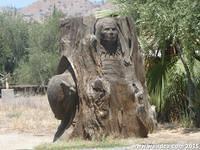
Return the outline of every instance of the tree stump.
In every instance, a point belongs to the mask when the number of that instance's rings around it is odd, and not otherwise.
[[[144,68],[142,56],[139,50],[136,34],[133,22],[130,18],[126,17],[103,18],[99,19],[92,17],[83,18],[73,18],[63,19],[60,25],[61,37],[60,41],[61,47],[61,58],[58,67],[58,74],[63,74],[67,70],[74,79],[75,87],[79,100],[73,100],[77,107],[72,110],[76,112],[75,118],[73,115],[71,120],[75,121],[71,137],[81,137],[85,139],[98,139],[105,136],[122,137],[129,137],[133,136],[140,137],[147,137],[148,133],[153,130],[155,121],[153,117],[151,108],[148,99],[148,95],[145,80]],[[65,130],[73,122],[65,122],[65,124],[61,122],[62,129],[58,129],[57,133]],[[66,97],[63,101],[67,101],[70,97]],[[70,113],[64,115],[68,118]],[[50,97],[48,101],[52,101]],[[53,104],[51,108],[55,107]]]

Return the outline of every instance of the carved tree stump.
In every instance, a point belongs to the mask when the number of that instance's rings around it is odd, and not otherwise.
[[[58,68],[58,74],[61,74],[67,70],[70,72],[74,79],[79,100],[76,110],[75,123],[71,137],[82,137],[85,139],[96,139],[110,135],[116,137],[128,137],[132,136],[143,137],[147,137],[149,131],[152,131],[154,126],[154,122],[148,98],[147,89],[145,83],[145,79],[143,61],[141,54],[138,47],[138,43],[133,22],[130,18],[126,17],[112,18],[111,24],[109,18],[106,20],[98,20],[93,17],[89,17],[85,18],[75,18],[65,19],[61,21],[60,29],[61,33],[61,54],[62,56]],[[107,47],[103,45],[99,34],[102,34],[100,30],[105,30],[106,34],[109,33],[105,27],[100,24],[103,22],[107,22],[107,24],[115,26],[112,32],[117,33],[117,42],[116,49],[111,53],[106,51]],[[110,50],[115,49],[111,46]]]

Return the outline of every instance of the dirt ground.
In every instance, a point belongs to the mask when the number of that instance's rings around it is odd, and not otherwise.
[[[43,143],[50,143],[52,139],[50,136],[45,136],[33,135],[29,133],[23,133],[11,132],[9,133],[1,133],[0,136],[0,141],[1,149],[4,150],[30,150],[34,148],[36,146]]]
[[[174,128],[176,127],[170,128],[166,127],[162,128],[151,134],[149,134],[149,137],[144,139],[137,138],[133,139],[127,139],[130,141],[127,143],[138,144],[195,144],[200,144],[200,130],[196,129],[191,130],[193,129]],[[0,141],[1,149],[4,150],[29,150],[34,149],[35,146],[46,143],[52,143],[52,141],[53,135],[34,135],[30,133],[24,133],[10,132],[6,133],[6,132],[0,134]],[[199,148],[200,150],[200,145]]]
[[[58,123],[55,119],[49,108],[46,97],[20,98],[11,103],[3,102],[0,98],[0,149],[5,150],[27,150],[34,149],[35,146],[45,143],[52,143],[53,135],[57,127]],[[157,130],[150,134],[148,138],[141,139],[139,138],[134,138],[128,139],[128,143],[132,145],[137,144],[193,144],[200,144],[200,129],[187,129],[179,127],[175,125],[169,124],[165,124],[163,125],[159,125]],[[32,101],[30,104],[30,100]]]

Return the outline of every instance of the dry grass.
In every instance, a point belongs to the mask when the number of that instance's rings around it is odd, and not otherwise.
[[[33,97],[19,97],[13,100],[8,101],[4,101],[0,99],[0,134],[14,131],[19,132],[26,132],[37,135],[50,135],[52,136],[55,132],[59,123],[54,117],[50,109],[46,96],[37,96]],[[178,144],[191,143],[199,143],[200,131],[199,129],[186,129],[175,126],[167,125],[159,126],[158,130],[151,134],[149,134],[148,138],[140,138],[118,139],[114,139],[110,137],[105,138],[100,141],[86,141],[78,139],[70,140],[70,141],[64,138],[62,141],[51,144],[47,143],[48,144],[43,144],[37,147],[36,150],[52,150],[75,149],[83,149],[98,148],[102,149],[107,148],[114,148],[118,147],[118,149],[122,149],[130,145],[139,144],[157,144],[166,143],[170,144],[174,143]],[[25,141],[21,141],[23,146],[24,142]]]
[[[54,118],[53,114],[50,109],[46,96],[33,96],[29,97],[19,97],[12,100],[6,100],[8,101],[2,100],[0,98],[0,132],[13,131],[22,132],[26,132],[36,134],[51,134],[55,131],[57,127],[59,122]]]

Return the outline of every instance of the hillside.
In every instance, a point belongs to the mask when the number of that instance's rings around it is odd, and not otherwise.
[[[25,18],[26,19],[31,21],[32,20],[42,21],[43,20],[47,17],[53,12],[54,8],[61,11],[62,12],[67,16],[85,16],[90,14],[99,9],[108,8],[113,5],[106,3],[106,4],[102,2],[103,3],[93,3],[87,0],[39,0],[26,7],[19,10],[19,13],[23,15]]]

